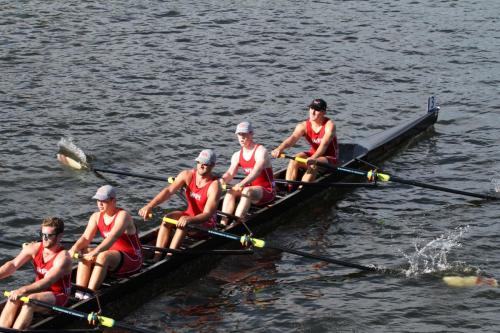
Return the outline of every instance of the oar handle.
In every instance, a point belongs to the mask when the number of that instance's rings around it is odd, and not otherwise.
[[[307,164],[307,159],[305,158],[293,156],[285,154],[281,154],[280,153],[279,158],[285,158],[289,159],[294,160],[297,162]]]

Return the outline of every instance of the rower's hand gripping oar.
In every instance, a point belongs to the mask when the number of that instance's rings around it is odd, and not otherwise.
[[[451,193],[484,199],[491,200],[497,200],[500,198],[493,196],[484,194],[480,194],[459,190],[428,184],[413,180],[409,180],[385,173],[378,172],[375,170],[366,171],[362,170],[330,165],[330,164],[315,160],[312,160],[300,157],[296,157],[284,154],[280,154],[280,158],[288,158],[304,164],[312,163],[326,169],[359,175],[365,177],[370,181],[374,181],[377,180],[385,182],[393,182],[398,183],[436,190]]]
[[[349,267],[367,271],[377,271],[377,268],[357,264],[339,260],[323,256],[292,249],[268,243],[264,240],[251,237],[247,235],[240,236],[229,233],[211,229],[207,229],[193,224],[188,224],[187,227],[191,229],[203,232],[218,237],[239,241],[242,245],[247,247],[251,245],[256,248],[267,248],[274,249],[304,257],[323,261],[347,267]],[[177,220],[168,217],[164,217],[162,222],[177,225]]]
[[[86,313],[69,308],[65,307],[57,306],[53,304],[33,299],[26,296],[22,296],[18,299],[27,304],[30,303],[44,308],[76,317],[86,320],[90,323],[95,323],[101,326],[112,328],[119,328],[134,332],[145,333],[153,333],[155,332],[147,329],[139,328],[123,323],[116,321],[115,319],[99,315],[93,312],[89,313]],[[4,291],[4,296],[9,297],[11,293],[8,291]]]

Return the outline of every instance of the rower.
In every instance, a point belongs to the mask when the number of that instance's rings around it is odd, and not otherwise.
[[[41,308],[20,301],[21,296],[59,306],[64,306],[68,300],[71,292],[71,281],[72,261],[70,255],[60,244],[64,229],[64,223],[62,219],[55,217],[49,217],[43,220],[40,233],[41,241],[25,245],[17,256],[0,267],[0,280],[8,277],[29,261],[31,260],[34,266],[36,274],[36,280],[32,283],[11,291],[8,299],[0,316],[0,327],[20,329],[25,329],[30,325],[35,311],[44,312]]]
[[[201,151],[195,160],[197,163],[195,169],[183,170],[176,177],[172,184],[166,187],[161,191],[147,204],[139,210],[138,214],[146,220],[150,215],[154,207],[168,200],[175,193],[185,186],[185,193],[188,206],[186,210],[182,211],[174,211],[167,214],[168,217],[178,220],[176,227],[166,222],[160,225],[156,243],[156,247],[165,248],[168,246],[172,249],[178,249],[186,236],[187,228],[184,228],[189,224],[199,224],[206,228],[216,228],[216,213],[217,207],[221,194],[221,188],[216,176],[213,175],[212,171],[215,165],[216,159],[215,153],[210,149],[206,149]],[[160,260],[163,254],[160,252],[155,252],[154,261]],[[175,227],[175,233],[172,238],[172,232]]]
[[[259,206],[267,205],[274,200],[276,196],[276,191],[273,178],[273,173],[270,156],[266,148],[261,145],[254,142],[253,135],[253,129],[250,122],[245,121],[237,125],[235,133],[239,142],[241,149],[233,154],[231,159],[231,163],[228,169],[222,177],[222,182],[228,184],[236,175],[240,166],[241,166],[246,176],[229,190],[227,192],[224,198],[222,209],[223,213],[233,214],[238,217],[244,217],[252,204]],[[223,216],[221,222],[224,226],[228,224],[228,218]],[[236,207],[237,199],[239,201]]]
[[[76,281],[77,285],[96,291],[101,285],[108,273],[114,277],[127,277],[140,271],[143,262],[141,246],[138,235],[138,230],[130,214],[117,206],[116,189],[110,185],[104,185],[99,188],[93,197],[97,202],[98,211],[92,214],[84,232],[69,251],[72,256],[76,253],[81,253],[81,259],[78,266]],[[93,248],[88,248],[98,230],[103,238],[102,242]],[[87,293],[79,291],[74,295],[82,300],[91,296]]]
[[[314,99],[309,105],[309,119],[301,122],[297,124],[291,136],[286,139],[275,149],[271,153],[274,158],[278,158],[286,149],[294,146],[301,137],[305,137],[310,145],[309,151],[296,154],[295,157],[307,158],[308,163],[306,164],[292,160],[289,163],[286,173],[286,180],[297,180],[299,169],[306,169],[301,181],[314,181],[317,175],[318,170],[314,164],[314,160],[334,165],[338,164],[338,146],[336,134],[335,123],[325,115],[327,108],[327,103],[322,99]]]

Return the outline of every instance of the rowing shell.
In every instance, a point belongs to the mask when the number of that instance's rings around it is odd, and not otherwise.
[[[217,256],[206,256],[199,254],[227,246],[228,239],[214,238],[198,240],[188,238],[184,241],[182,250],[198,253],[198,255],[183,256],[174,254],[171,258],[160,261],[153,264],[146,262],[142,271],[128,278],[117,280],[107,279],[97,294],[103,312],[121,318],[165,289],[175,287],[175,282],[179,281],[184,284],[188,280],[201,276],[215,266]],[[367,169],[368,165],[364,162],[378,163],[395,153],[402,145],[430,128],[437,121],[439,107],[433,103],[429,103],[428,111],[420,117],[365,139],[358,143],[345,143],[339,145],[339,153],[340,166],[359,169]],[[288,194],[285,185],[279,184],[277,199],[271,204],[261,208],[252,207],[245,222],[256,235],[260,235],[288,221],[302,209],[306,201],[328,200],[329,204],[347,190],[343,188],[331,188],[327,190],[320,187],[306,187]],[[55,315],[39,320],[34,320],[31,329],[72,327],[73,322],[63,315]],[[78,301],[72,299],[71,308],[85,313],[98,310],[96,298]],[[318,177],[317,182],[332,183],[352,179],[354,176],[343,173],[330,173]],[[141,244],[154,245],[157,234],[157,228],[141,234]],[[243,225],[236,224],[224,230],[238,235],[248,233]],[[274,175],[276,179],[284,179],[286,170],[281,170]]]

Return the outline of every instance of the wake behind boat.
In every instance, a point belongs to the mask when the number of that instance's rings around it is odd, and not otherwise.
[[[153,263],[147,261],[140,272],[123,279],[108,279],[95,296],[85,300],[71,299],[70,308],[76,311],[89,312],[101,310],[105,313],[119,318],[124,316],[141,304],[149,300],[161,291],[173,286],[173,281],[184,281],[200,275],[212,268],[217,256],[203,255],[214,250],[233,245],[228,238],[212,237],[207,239],[199,240],[188,238],[183,242],[182,253],[174,253],[172,257]],[[424,115],[378,134],[366,138],[358,143],[348,143],[340,144],[340,167],[366,170],[373,168],[367,163],[378,163],[395,153],[405,143],[427,130],[437,121],[439,108],[435,102],[434,97],[430,97],[427,111]],[[245,225],[241,224],[231,225],[223,230],[234,235],[248,234],[246,226],[256,235],[261,235],[280,224],[285,223],[303,207],[303,203],[321,194],[323,200],[329,200],[330,204],[346,191],[345,187],[333,187],[304,186],[300,189],[289,193],[286,184],[278,184],[278,196],[274,202],[264,207],[252,207],[246,219]],[[36,318],[31,325],[31,330],[82,326],[70,317],[59,314],[44,318]],[[360,178],[340,171],[322,174],[317,180],[318,184],[333,184]],[[154,245],[158,232],[156,228],[142,234],[140,238],[143,245]],[[280,170],[273,175],[277,180],[285,178],[285,170]],[[144,246],[145,257],[153,254]],[[76,269],[72,275],[76,277]]]

